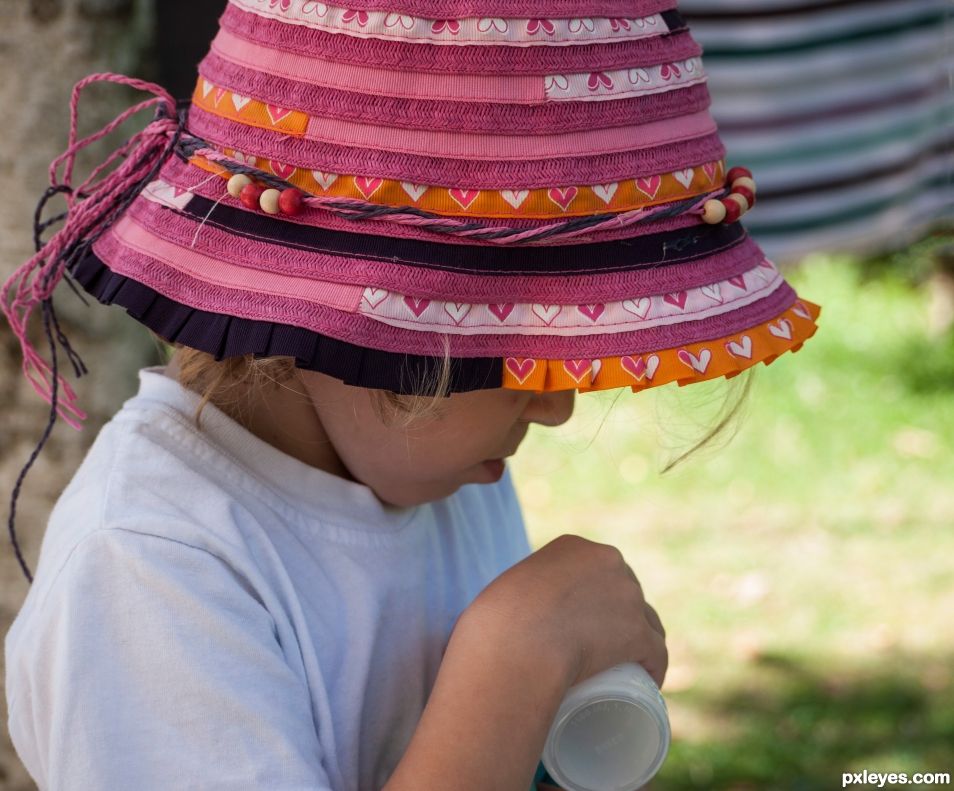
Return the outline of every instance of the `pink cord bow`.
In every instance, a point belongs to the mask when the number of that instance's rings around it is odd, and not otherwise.
[[[23,354],[23,372],[37,393],[49,404],[53,404],[54,383],[61,385],[64,395],[62,400],[57,399],[57,412],[69,426],[79,430],[86,415],[76,404],[76,394],[67,381],[42,358],[27,338],[27,327],[30,315],[36,306],[50,299],[65,270],[67,255],[76,245],[102,230],[105,222],[125,193],[148,176],[161,156],[170,150],[170,140],[178,128],[175,98],[160,86],[122,75],[103,73],[88,76],[74,86],[70,105],[71,117],[69,144],[65,152],[51,164],[49,174],[51,186],[66,195],[68,210],[63,227],[53,236],[3,284],[0,305],[20,343]],[[107,82],[130,86],[154,96],[125,111],[100,131],[78,141],[78,111],[81,94],[87,86],[99,82]],[[132,116],[145,109],[163,104],[165,112],[114,152],[77,187],[72,184],[76,156],[83,149],[109,134]],[[113,171],[102,176],[121,157],[125,161]],[[59,180],[58,171],[63,165],[63,178]]]

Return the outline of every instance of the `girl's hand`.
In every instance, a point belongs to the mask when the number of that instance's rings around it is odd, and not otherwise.
[[[483,625],[488,636],[507,641],[516,650],[529,650],[539,654],[541,647],[564,662],[569,687],[613,666],[627,662],[642,664],[658,685],[662,686],[668,665],[665,631],[655,610],[646,602],[638,579],[617,548],[570,534],[560,536],[509,569],[489,584],[465,611],[469,620]]]

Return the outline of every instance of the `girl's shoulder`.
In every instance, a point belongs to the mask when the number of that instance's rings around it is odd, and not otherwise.
[[[234,523],[243,510],[235,505],[255,485],[241,465],[207,433],[200,430],[191,419],[192,397],[180,391],[182,386],[149,368],[139,372],[142,384],[139,393],[125,402],[113,418],[102,427],[73,477],[57,499],[46,527],[34,587],[40,587],[54,576],[76,549],[102,531],[117,530],[175,541],[220,555],[241,554],[242,541]]]

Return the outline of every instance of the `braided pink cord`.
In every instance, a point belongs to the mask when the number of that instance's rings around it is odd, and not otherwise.
[[[539,246],[561,244],[568,239],[605,230],[614,230],[646,222],[658,215],[671,213],[671,204],[661,204],[657,206],[635,209],[614,215],[597,224],[553,234],[542,240],[535,240],[527,244]],[[414,214],[393,213],[383,217],[361,217],[366,221],[393,222],[404,225],[446,229],[453,235],[463,237],[481,236],[490,231],[508,231],[513,229],[503,226],[487,226],[475,229],[465,228],[473,222],[451,218],[421,217]],[[305,196],[303,203],[316,209],[335,210],[343,216],[353,211],[356,203],[371,206],[378,206],[370,202],[352,198]],[[485,244],[512,245],[562,225],[565,221],[534,227],[501,239],[487,238],[482,240]],[[723,195],[725,191],[721,188],[699,197],[697,201],[680,213],[702,216],[704,204],[709,200]],[[212,148],[199,148],[194,153],[210,161],[236,163],[233,159]]]
[[[117,74],[102,73],[88,76],[74,86],[71,99],[71,122],[68,148],[51,165],[49,173],[51,187],[66,187],[68,210],[64,226],[45,243],[39,251],[11,275],[2,286],[0,305],[20,343],[23,354],[23,373],[34,389],[46,402],[52,404],[53,370],[27,339],[28,320],[35,307],[50,298],[64,274],[66,261],[65,253],[95,230],[111,207],[111,202],[147,175],[151,166],[177,129],[175,100],[162,86]],[[83,89],[96,82],[115,83],[153,94],[151,98],[125,111],[101,130],[83,139],[78,139],[79,103]],[[161,103],[166,103],[169,117],[154,121],[115,151],[78,186],[72,184],[76,157],[79,152],[112,132],[132,116]],[[76,404],[76,393],[62,375],[57,373],[56,380],[62,388],[63,398],[58,400],[57,412],[69,426],[79,430],[86,415]],[[126,160],[108,175],[102,175],[120,159]],[[62,181],[58,176],[60,165],[64,166]],[[134,150],[137,156],[128,158]]]

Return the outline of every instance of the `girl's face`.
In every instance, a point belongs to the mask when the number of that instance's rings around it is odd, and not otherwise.
[[[501,460],[515,453],[532,423],[555,427],[566,422],[573,412],[575,391],[538,394],[500,389],[456,393],[443,400],[438,416],[414,422],[409,428],[384,425],[373,408],[370,390],[348,386],[336,379],[316,372],[299,371],[300,382],[312,409],[312,419],[300,427],[316,440],[324,436],[328,453],[325,469],[366,484],[385,503],[405,507],[445,498],[467,483],[493,483],[504,475]]]
[[[554,427],[565,423],[573,412],[575,391],[539,394],[501,389],[456,393],[442,400],[438,416],[417,421],[408,428],[384,425],[372,405],[372,390],[350,386],[325,374],[297,369],[291,383],[277,382],[266,391],[247,390],[235,400],[212,400],[215,405],[256,436],[281,451],[309,465],[368,486],[382,502],[406,508],[450,496],[463,484],[496,482],[504,475],[501,460],[514,454],[532,422]],[[163,372],[172,379],[178,379],[179,359],[176,353]]]

